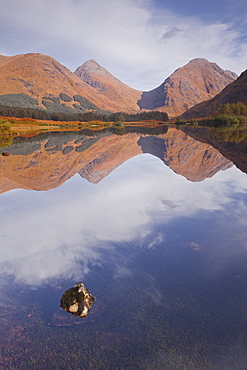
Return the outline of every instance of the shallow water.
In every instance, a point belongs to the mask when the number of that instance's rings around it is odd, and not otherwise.
[[[77,135],[48,153],[57,160],[57,172],[59,167],[58,150],[63,151],[63,144],[72,148],[70,152],[65,151],[63,159],[71,165],[60,186],[44,191],[18,189],[18,185],[27,187],[28,179],[8,174],[8,183],[1,181],[3,191],[0,197],[1,227],[0,281],[1,285],[0,317],[1,365],[3,369],[238,369],[246,369],[247,357],[247,281],[246,174],[212,152],[206,162],[204,151],[199,159],[199,151],[195,151],[201,144],[195,141],[192,154],[185,150],[185,144],[177,151],[178,142],[170,140],[176,134],[172,131],[162,136],[142,136],[137,143],[144,153],[133,151],[134,157],[121,161],[116,168],[112,165],[112,158],[120,157],[125,149],[104,157],[105,162],[93,161],[87,162],[87,168],[72,170],[76,162],[73,156],[74,141],[81,143]],[[64,292],[81,280],[97,299],[85,318],[75,317],[60,309],[59,302]],[[9,148],[10,156],[3,159],[3,166],[12,166],[23,156],[22,163],[28,155],[35,155],[36,161],[42,150],[41,138],[35,143],[28,141],[28,153],[13,152],[17,147]],[[31,165],[30,184],[44,183],[43,174],[34,172],[37,165],[43,167],[43,173],[49,173],[52,164],[44,161]],[[85,145],[84,157],[98,145],[95,151],[99,150],[99,140],[91,139],[91,145]],[[177,171],[184,171],[185,163],[195,178],[191,181]],[[97,183],[91,183],[81,176],[91,176],[94,170],[94,177],[101,180]],[[175,169],[175,153],[179,153],[180,157]],[[108,140],[108,135],[103,134],[100,140]],[[224,171],[217,167],[219,160]],[[209,148],[203,148],[208,157]],[[216,159],[212,166],[211,160],[214,155]]]

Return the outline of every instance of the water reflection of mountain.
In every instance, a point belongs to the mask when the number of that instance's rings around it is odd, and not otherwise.
[[[212,176],[219,171],[230,167],[233,163],[227,159],[217,150],[207,143],[203,143],[181,131],[174,128],[167,129],[163,126],[153,129],[141,128],[129,128],[105,129],[97,132],[88,130],[86,131],[42,133],[30,138],[16,137],[12,145],[7,148],[1,148],[1,152],[8,151],[10,156],[0,156],[0,191],[5,192],[15,188],[20,188],[38,190],[48,190],[59,186],[77,173],[90,182],[97,183],[121,164],[134,156],[144,153],[149,153],[159,158],[175,172],[185,177],[191,181],[200,181]]]
[[[233,162],[242,172],[247,173],[247,142],[246,131],[238,132],[233,133],[232,137],[226,132],[215,129],[209,129],[185,127],[182,131],[193,138],[202,142],[210,145],[217,150],[226,158]]]

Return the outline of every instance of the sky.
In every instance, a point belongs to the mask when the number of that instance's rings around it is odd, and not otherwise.
[[[149,154],[142,154],[131,159],[120,166],[97,185],[89,183],[78,174],[58,188],[47,191],[14,190],[1,195],[0,206],[3,215],[0,228],[1,243],[0,248],[0,283],[11,275],[20,283],[37,286],[58,280],[71,278],[78,282],[90,273],[90,266],[107,263],[107,258],[113,255],[118,246],[125,245],[129,254],[132,248],[155,248],[165,242],[170,228],[165,225],[178,224],[179,219],[191,218],[195,222],[206,214],[218,220],[223,227],[231,219],[230,227],[224,228],[224,236],[220,235],[226,253],[228,239],[230,252],[239,245],[247,249],[246,236],[246,204],[244,200],[246,192],[246,175],[234,166],[226,171],[219,171],[216,175],[201,182],[191,182],[176,174],[159,159]],[[131,273],[119,265],[119,261],[110,260],[115,270],[115,276]],[[183,235],[181,222],[177,233]],[[232,235],[234,235],[234,242],[232,246]],[[199,240],[190,240],[197,243]]]
[[[93,59],[122,81],[132,87],[143,91],[147,91],[160,85],[175,70],[195,58],[205,58],[218,64],[221,68],[233,71],[239,74],[246,69],[247,61],[247,0],[210,0],[206,1],[194,0],[44,0],[0,0],[0,55],[12,55],[30,53],[39,53],[51,56],[73,71],[87,60]]]

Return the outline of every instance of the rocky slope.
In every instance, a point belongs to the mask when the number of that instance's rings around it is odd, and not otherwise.
[[[37,190],[48,190],[59,186],[77,173],[91,182],[97,183],[125,161],[139,154],[149,153],[158,157],[175,172],[182,175],[191,181],[201,181],[207,177],[211,177],[219,170],[228,168],[232,163],[221,155],[218,151],[207,144],[198,141],[175,129],[169,129],[167,133],[159,135],[147,135],[135,133],[129,133],[125,135],[116,135],[108,131],[91,135],[78,132],[74,133],[59,132],[51,134],[41,134],[29,139],[18,137],[9,148],[1,148],[0,153],[8,150],[9,156],[0,156],[0,189],[1,193],[17,188]]]
[[[247,105],[247,69],[233,82],[227,86],[218,94],[213,98],[207,101],[201,103],[193,107],[183,114],[182,118],[194,118],[207,117],[213,114],[215,107],[219,104],[234,103],[241,102]]]
[[[38,101],[41,106],[43,96],[58,97],[61,92],[71,97],[75,95],[80,95],[86,98],[102,109],[109,109],[113,111],[118,111],[117,105],[106,97],[79,79],[69,70],[51,57],[40,54],[25,54],[8,57],[0,56],[0,95],[13,94],[26,94],[38,100]]]
[[[134,89],[128,86],[115,77],[105,69],[98,64],[95,60],[89,60],[75,70],[74,74],[84,82],[91,86],[96,90],[101,93],[105,96],[110,100],[115,102],[119,106],[119,111],[130,112],[134,112],[140,109],[137,103],[140,98],[141,98],[142,92]]]
[[[235,73],[221,69],[216,63],[212,63],[202,58],[194,59],[184,66],[178,69],[157,88],[148,92],[144,92],[141,99],[138,103],[141,109],[157,109],[167,112],[169,116],[176,116],[182,113],[191,107],[203,101],[210,99],[217,94],[230,83],[234,81],[237,77]]]

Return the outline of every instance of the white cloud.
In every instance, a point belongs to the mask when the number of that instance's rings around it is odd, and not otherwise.
[[[160,41],[165,41],[165,40],[173,38],[179,34],[182,30],[177,27],[172,27],[172,28],[164,33],[161,38]]]
[[[247,56],[246,43],[239,41],[240,31],[234,30],[234,24],[221,22],[215,23],[204,22],[196,17],[183,17],[164,9],[156,10],[151,1],[121,0],[116,1],[110,0],[56,0],[50,1],[18,0],[10,0],[1,5],[2,43],[2,50],[12,54],[36,51],[53,56],[68,67],[73,70],[89,58],[95,59],[117,77],[132,86],[144,90],[156,87],[177,68],[185,64],[190,60],[196,57],[203,57],[216,62],[222,67],[239,73],[245,69]],[[162,44],[160,40],[166,34],[166,42]]]
[[[175,174],[158,159],[147,154],[143,154],[134,158],[118,168],[110,175],[97,185],[89,184],[78,175],[57,189],[46,192],[41,192],[18,190],[1,195],[1,209],[4,215],[1,221],[0,233],[1,237],[0,270],[3,275],[14,275],[18,282],[34,285],[39,285],[53,279],[72,278],[76,280],[81,279],[89,270],[90,264],[104,264],[107,253],[113,255],[113,245],[118,245],[122,243],[148,248],[154,248],[165,241],[165,234],[155,231],[157,225],[163,225],[180,217],[194,217],[200,211],[224,211],[232,201],[232,195],[236,190],[239,194],[244,193],[246,186],[246,176],[234,167],[226,171],[221,171],[211,179],[198,183],[189,182],[181,176]],[[243,219],[244,209],[239,199],[239,208],[234,218]],[[119,270],[119,261],[112,261],[116,266],[116,275],[129,273],[128,269]]]

